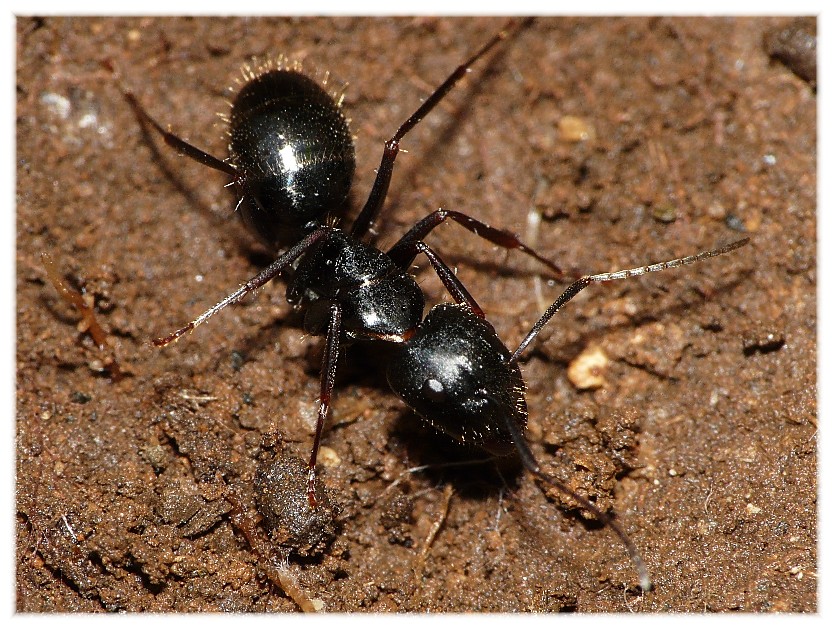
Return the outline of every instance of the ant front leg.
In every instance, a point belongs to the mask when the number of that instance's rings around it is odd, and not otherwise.
[[[419,240],[402,243],[401,241],[394,246],[400,256],[409,259],[404,269],[410,264],[418,253],[425,254],[437,275],[456,303],[465,305],[480,319],[486,320],[484,312],[471,294],[446,263],[424,242]]]
[[[516,365],[518,358],[559,310],[580,292],[591,284],[629,278],[691,264],[706,259],[727,253],[748,244],[749,239],[745,238],[719,248],[684,257],[619,271],[584,276],[568,286],[557,300],[552,304],[535,324],[508,360],[507,365]],[[543,472],[527,443],[520,428],[510,416],[505,416],[503,423],[510,434],[524,467],[536,477],[577,501],[582,507],[590,512],[604,524],[609,526],[621,540],[639,573],[640,585],[643,591],[649,591],[653,586],[645,565],[634,543],[617,522],[609,515],[601,511],[585,498],[579,495],[552,476]]]
[[[308,466],[309,470],[307,492],[310,507],[314,508],[318,505],[315,493],[316,467],[317,458],[321,442],[323,428],[329,413],[332,394],[334,385],[341,340],[341,325],[342,315],[341,306],[334,302],[330,306],[330,314],[320,379],[320,391],[318,415],[315,436]]]
[[[174,342],[226,307],[241,300],[248,294],[267,283],[288,267],[315,243],[332,232],[332,227],[321,227],[311,233],[238,289],[185,326],[162,338],[153,341],[155,346],[163,347]],[[328,416],[339,352],[341,331],[341,307],[335,303],[330,306],[330,315],[321,375],[320,401],[315,438],[310,458],[307,492],[310,506],[314,508],[317,503],[315,495],[315,468],[324,424]]]
[[[474,234],[496,245],[509,250],[516,249],[532,257],[547,266],[554,274],[556,279],[563,279],[564,273],[558,266],[526,245],[513,233],[492,227],[472,217],[457,211],[447,210],[440,208],[417,222],[387,253],[401,269],[406,271],[412,262],[416,254],[411,245],[416,241],[421,241],[435,228],[448,219],[452,220]]]

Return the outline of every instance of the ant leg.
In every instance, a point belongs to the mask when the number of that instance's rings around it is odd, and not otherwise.
[[[631,560],[639,573],[639,580],[641,589],[646,592],[652,590],[652,583],[647,569],[634,543],[612,516],[602,511],[588,500],[573,491],[554,477],[542,471],[523,435],[520,428],[510,415],[504,415],[504,422],[510,433],[523,465],[526,469],[536,477],[555,488],[562,493],[578,502],[581,507],[588,511],[604,525],[610,527],[620,539],[624,545]]]
[[[511,356],[509,363],[516,362],[519,356],[536,337],[553,316],[567,303],[590,284],[629,278],[652,272],[656,272],[691,264],[701,260],[724,254],[744,246],[749,242],[751,238],[745,238],[719,248],[684,257],[624,270],[585,276],[568,286],[558,299],[552,304],[535,324]]]
[[[120,77],[111,62],[107,61],[103,64],[114,76],[123,95],[139,119],[160,134],[166,144],[178,152],[204,165],[232,176],[236,181],[239,177],[239,173],[235,167],[192,145],[162,127],[149,113],[130,89],[121,82]]]
[[[153,344],[158,347],[164,347],[177,340],[185,334],[193,330],[212,316],[227,306],[239,301],[251,292],[264,285],[283,271],[310,247],[315,242],[330,233],[331,228],[323,227],[312,232],[297,244],[280,256],[260,273],[243,284],[238,289],[185,326],[164,337],[154,340]]]
[[[407,256],[411,262],[419,252],[425,254],[440,279],[456,303],[464,304],[478,317],[485,320],[485,315],[482,309],[464,285],[447,265],[427,244],[421,241],[405,242],[399,251],[403,256]]]
[[[451,90],[468,71],[473,64],[492,49],[495,45],[507,37],[509,28],[513,25],[513,21],[509,21],[504,28],[494,36],[470,58],[458,67],[422,104],[400,127],[396,133],[385,144],[383,154],[373,187],[363,208],[353,224],[350,234],[359,239],[365,235],[377,217],[385,200],[391,179],[395,160],[399,152],[399,144],[403,137],[425,117]]]
[[[413,261],[415,254],[409,246],[412,242],[423,239],[435,228],[449,218],[472,233],[496,245],[506,249],[517,249],[546,265],[555,275],[555,279],[562,279],[564,275],[563,271],[555,264],[521,242],[518,237],[510,232],[495,228],[463,213],[440,208],[419,221],[389,250],[388,254],[401,269],[406,270]]]
[[[330,317],[321,372],[319,406],[314,442],[310,457],[307,493],[310,507],[315,508],[317,504],[315,493],[316,465],[317,457],[320,446],[323,428],[329,413],[330,405],[334,384],[341,339],[341,325],[342,315],[341,306],[337,303],[331,303],[330,308]]]

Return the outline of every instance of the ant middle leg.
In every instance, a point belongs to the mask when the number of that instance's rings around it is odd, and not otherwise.
[[[554,263],[523,243],[515,234],[501,229],[495,228],[464,213],[440,208],[420,220],[389,250],[388,254],[400,268],[406,271],[412,262],[416,254],[411,246],[414,242],[423,240],[431,231],[448,219],[452,220],[474,234],[496,245],[509,250],[518,250],[534,258],[549,268],[558,280],[563,279],[566,274]]]
[[[191,331],[227,306],[238,302],[250,293],[266,284],[287,268],[316,242],[331,232],[332,227],[321,227],[308,235],[302,240],[279,257],[266,268],[243,284],[238,289],[204,312],[185,326],[161,338],[154,340],[153,344],[158,347],[163,347],[172,343]]]

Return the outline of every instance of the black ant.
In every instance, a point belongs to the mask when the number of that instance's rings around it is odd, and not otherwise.
[[[745,246],[747,239],[698,254],[626,270],[585,276],[573,282],[540,318],[514,352],[509,351],[459,278],[423,240],[431,231],[448,218],[499,247],[519,250],[542,262],[561,280],[564,276],[560,269],[509,233],[455,211],[436,210],[418,222],[385,253],[364,240],[383,207],[401,140],[440,102],[475,63],[508,36],[511,22],[459,66],[388,139],[370,195],[349,231],[333,225],[347,201],[355,168],[354,145],[340,106],[321,86],[294,67],[269,67],[247,74],[248,81],[235,96],[229,119],[229,160],[221,160],[168,132],[152,118],[128,89],[123,92],[139,117],[155,129],[169,146],[194,160],[230,176],[239,193],[239,211],[248,228],[272,247],[288,247],[265,269],[186,326],[153,342],[160,347],[170,344],[230,304],[236,302],[282,273],[288,277],[287,301],[305,308],[304,327],[308,333],[325,336],[317,425],[308,467],[307,495],[310,507],[316,507],[316,464],[323,428],[328,417],[340,349],[355,340],[383,344],[389,349],[386,373],[389,385],[405,403],[431,425],[461,442],[475,445],[496,456],[518,455],[525,470],[572,498],[620,537],[638,571],[642,590],[652,589],[651,579],[635,545],[615,520],[541,469],[524,436],[528,415],[518,358],[560,308],[591,283],[622,279],[686,265]],[[424,254],[455,302],[433,306],[424,317],[425,297],[408,270],[418,254]]]

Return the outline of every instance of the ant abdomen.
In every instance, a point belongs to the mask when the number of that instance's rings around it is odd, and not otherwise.
[[[269,245],[291,242],[310,225],[318,225],[327,214],[343,207],[349,195],[355,168],[355,151],[347,121],[338,102],[316,81],[296,70],[274,69],[255,76],[242,87],[234,99],[229,121],[230,158],[239,175],[242,194],[240,213],[247,227]]]

